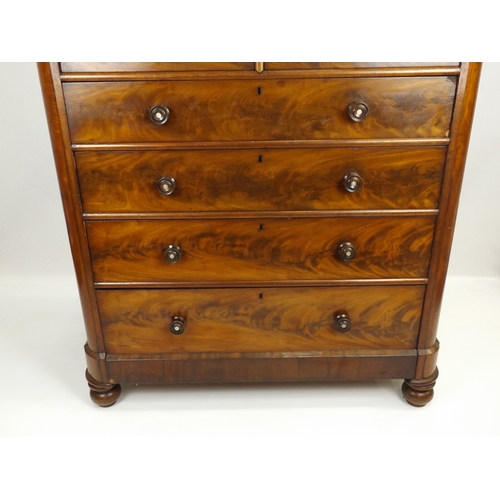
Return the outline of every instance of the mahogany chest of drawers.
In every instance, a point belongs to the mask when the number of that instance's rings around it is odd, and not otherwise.
[[[87,379],[92,400],[102,407],[116,403],[122,383],[175,383],[349,380],[383,378],[403,379],[403,397],[413,406],[423,406],[431,400],[437,375],[437,326],[480,72],[479,63],[39,63],[39,71],[86,327]]]

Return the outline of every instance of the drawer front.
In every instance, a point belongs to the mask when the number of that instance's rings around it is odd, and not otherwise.
[[[84,211],[88,213],[108,213],[218,211],[285,210],[424,209],[436,209],[438,205],[446,147],[430,148],[357,148],[274,150],[205,151],[81,152],[75,154]],[[173,192],[169,192],[172,184],[171,178],[175,181]],[[353,192],[350,182],[358,182]],[[166,185],[168,195],[160,189]]]
[[[72,72],[76,73],[85,72],[129,72],[172,71],[250,71],[255,69],[255,63],[251,62],[61,62],[61,68],[62,72]]]
[[[375,286],[371,287],[227,289],[189,290],[125,290],[98,291],[97,295],[107,353],[113,354],[241,352],[300,351],[319,351],[343,349],[415,349],[425,286]],[[335,320],[339,314],[345,314],[350,322],[349,331],[339,331]],[[173,334],[170,330],[174,317],[184,319],[183,334]]]
[[[86,224],[89,239],[95,282],[160,282],[235,281],[364,279],[377,278],[426,278],[435,221],[433,216],[414,217],[355,217],[284,219],[177,220],[157,221],[93,221]],[[339,253],[342,249],[346,258],[356,257],[348,261],[342,260]]]
[[[398,138],[444,138],[448,135],[456,85],[456,77],[385,77],[381,78],[342,78],[330,79],[236,80],[127,82],[65,83],[64,87],[71,138],[74,143],[122,143],[178,141],[285,140]],[[162,125],[154,124],[149,117],[149,110],[158,105],[166,106],[169,111],[168,120]],[[349,115],[349,106],[361,102],[367,106],[368,114],[363,121],[354,121]]]

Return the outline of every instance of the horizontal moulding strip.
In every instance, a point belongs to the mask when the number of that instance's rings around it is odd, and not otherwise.
[[[84,220],[90,221],[103,220],[103,221],[124,220],[174,220],[183,219],[187,220],[232,219],[289,219],[312,218],[363,217],[416,217],[427,216],[434,217],[439,213],[439,209],[391,209],[387,210],[346,210],[324,211],[271,211],[251,212],[247,211],[227,212],[163,212],[147,213],[143,212],[137,213],[83,213]]]
[[[77,151],[99,151],[103,150],[118,151],[125,151],[175,149],[270,149],[297,148],[315,148],[320,147],[324,148],[343,147],[397,147],[406,146],[410,147],[439,146],[445,146],[449,144],[449,138],[409,138],[405,139],[393,138],[380,138],[378,139],[358,139],[294,140],[224,141],[214,141],[192,142],[185,141],[165,142],[119,143],[110,144],[106,143],[99,144],[89,143],[82,144],[78,143],[72,144],[72,150]]]
[[[95,282],[95,287],[99,289],[155,289],[166,288],[170,289],[175,288],[264,288],[303,287],[326,287],[349,286],[360,286],[411,285],[426,285],[428,281],[427,278],[393,278],[389,279],[375,279],[307,280],[253,281],[191,281],[167,282],[163,281],[155,282]]]
[[[447,67],[443,66],[429,67],[416,67],[367,68],[296,70],[266,70],[264,65],[264,71],[260,72],[254,71],[174,71],[166,72],[157,71],[145,72],[97,72],[61,73],[61,81],[66,82],[124,81],[150,81],[173,80],[206,80],[223,79],[254,80],[304,78],[345,78],[368,77],[395,77],[402,76],[406,77],[425,76],[447,76],[460,74],[460,67]]]
[[[229,359],[252,358],[292,358],[343,357],[359,357],[416,356],[416,349],[366,349],[364,350],[341,350],[319,351],[294,351],[286,352],[282,351],[260,352],[218,352],[198,353],[140,354],[127,355],[125,354],[106,354],[106,361],[156,360],[208,359]]]

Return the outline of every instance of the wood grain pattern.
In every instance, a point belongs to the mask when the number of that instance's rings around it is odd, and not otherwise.
[[[215,71],[228,70],[232,71],[253,70],[255,63],[251,62],[61,62],[61,68],[62,72],[138,72],[161,71]]]
[[[97,291],[107,353],[113,354],[134,354],[188,352],[241,352],[322,350],[333,349],[415,349],[425,286],[394,286],[385,287],[223,289],[201,290],[131,290]],[[334,316],[340,311],[348,312],[353,327],[347,332],[338,332],[334,325]],[[173,316],[182,316],[186,322],[186,330],[180,335],[174,335],[168,329]]]
[[[434,227],[435,217],[423,217],[367,217],[310,219],[178,220],[151,221],[139,220],[109,222],[95,221],[86,223],[91,252],[95,282],[213,281],[234,280],[346,279],[361,278],[426,278]],[[351,242],[357,249],[357,257],[349,262],[341,261],[337,255],[338,246],[345,241]],[[162,253],[170,244],[182,248],[182,260],[175,264],[168,264]]]
[[[38,71],[55,164],[71,249],[87,337],[89,346],[93,351],[102,352],[104,348],[99,317],[94,291],[90,258],[84,224],[81,215],[81,205],[79,201],[76,172],[74,166],[61,82],[59,78],[58,63],[38,63],[37,67]],[[97,379],[102,380],[106,379],[105,365],[100,363],[100,370],[93,370],[92,375]]]
[[[444,138],[448,134],[455,95],[456,77],[388,78],[357,78],[249,80],[65,83],[64,88],[71,134],[73,143],[110,143],[184,141],[206,141],[395,138]],[[361,123],[353,122],[348,116],[347,109],[350,103],[363,100],[368,106],[371,114]],[[151,123],[148,114],[150,108],[157,104],[167,105],[171,112],[168,122],[161,126]]]
[[[442,66],[428,67],[411,66],[407,67],[366,67],[362,68],[356,67],[336,69],[325,69],[313,70],[309,69],[289,70],[273,70],[257,73],[254,68],[250,71],[246,70],[198,71],[151,71],[129,72],[120,71],[116,72],[83,72],[61,73],[60,78],[63,83],[76,82],[149,81],[162,81],[229,80],[239,80],[244,79],[253,80],[257,78],[261,80],[270,80],[334,78],[412,77],[417,78],[433,76],[457,76],[461,74],[461,66]]]
[[[304,355],[286,358],[268,359],[250,359],[246,358],[173,360],[167,359],[140,359],[109,355],[106,364],[111,383],[214,383],[255,382],[314,381],[384,379],[397,378],[411,378],[415,371],[416,355],[386,355],[374,350],[372,356],[341,356],[315,357]]]
[[[405,378],[403,394],[411,404],[424,405],[432,397],[438,350],[436,333],[480,71],[478,63],[40,63],[39,71],[88,336],[85,350],[92,398],[97,404],[110,405],[119,397],[119,383],[244,382],[378,378]],[[157,103],[170,107],[171,117],[165,126],[152,125],[147,111]],[[348,104],[361,100],[370,108],[367,119],[357,124],[347,116]],[[348,170],[359,173],[365,184],[359,193],[347,193],[341,182]],[[174,176],[178,186],[171,197],[161,196],[156,185],[159,176]],[[354,261],[344,262],[338,256],[338,246],[347,240],[358,250]],[[181,262],[168,265],[162,253],[169,244],[182,247]],[[353,328],[341,334],[335,327],[335,315],[348,313]],[[173,316],[181,317],[182,335],[173,335],[169,328]]]
[[[332,69],[368,68],[401,68],[424,67],[454,67],[459,66],[459,62],[266,62],[265,65],[266,70],[300,70],[307,69],[311,70]]]
[[[217,150],[222,148],[226,150],[247,149],[251,147],[257,149],[265,149],[286,148],[290,149],[309,148],[366,147],[427,147],[448,146],[450,141],[446,136],[442,138],[402,138],[370,139],[324,139],[312,140],[304,139],[291,141],[287,140],[270,140],[240,141],[226,141],[222,142],[200,141],[192,141],[187,144],[183,142],[175,141],[119,143],[104,143],[72,144],[71,147],[74,152],[93,151],[140,151],[181,150],[187,149],[194,150]]]
[[[430,264],[432,280],[429,284],[422,319],[421,333],[419,343],[419,348],[430,348],[435,344],[442,301],[458,206],[474,113],[481,70],[481,63],[462,63],[462,75],[459,82],[459,97],[455,108],[451,133],[452,140],[447,157],[445,175],[443,183],[442,206],[437,223],[436,233],[432,260]],[[428,378],[436,364],[435,356],[420,356],[418,361],[415,379]]]
[[[60,66],[63,73],[96,72],[102,73],[113,72],[141,72],[184,71],[246,71],[254,69],[260,73],[265,69],[278,70],[313,69],[313,70],[328,69],[373,68],[443,67],[456,67],[460,63],[452,62],[393,62],[389,63],[371,62],[311,62],[307,63],[289,62],[260,63],[250,62],[61,62]]]
[[[149,152],[79,152],[75,154],[83,206],[85,213],[113,213],[198,211],[307,210],[406,209],[436,209],[438,205],[446,147],[431,148],[356,148],[259,150],[251,149],[232,151],[223,150],[195,151],[186,150]],[[348,193],[343,184],[343,177],[354,170],[363,178],[363,188],[357,193]],[[156,186],[158,179],[166,175],[172,176],[178,182],[175,192],[168,196],[161,195]]]

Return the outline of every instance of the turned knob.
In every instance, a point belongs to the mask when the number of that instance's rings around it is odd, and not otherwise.
[[[334,320],[334,324],[337,330],[341,332],[346,332],[350,330],[352,325],[351,326],[351,321],[347,313],[337,313],[335,316]]]
[[[361,122],[369,115],[369,110],[367,104],[360,102],[352,102],[348,107],[348,114],[351,119],[356,122]]]
[[[149,112],[149,116],[151,121],[155,124],[162,125],[166,123],[169,117],[170,112],[168,107],[161,105],[156,105],[151,108]]]
[[[166,261],[173,264],[178,262],[181,258],[182,252],[180,247],[173,245],[169,245],[164,251],[164,257]]]
[[[169,328],[171,333],[178,335],[183,333],[185,329],[185,319],[179,316],[174,316],[171,323],[170,324]]]
[[[345,175],[343,179],[343,183],[344,187],[348,192],[353,193],[360,191],[363,185],[363,180],[359,174],[355,172],[350,172]]]
[[[356,250],[352,243],[348,242],[341,243],[338,249],[338,254],[341,260],[346,261],[350,261],[354,259],[356,255]]]
[[[165,176],[160,178],[157,182],[157,187],[160,193],[167,196],[172,194],[175,191],[176,187],[176,182],[174,178],[170,176]]]

